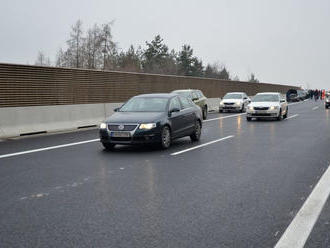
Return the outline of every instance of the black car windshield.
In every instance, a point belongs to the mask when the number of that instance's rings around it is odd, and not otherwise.
[[[168,100],[167,98],[155,97],[135,97],[131,99],[121,107],[119,111],[122,112],[165,112]]]
[[[252,100],[252,102],[277,102],[279,101],[279,97],[278,95],[266,94],[259,94],[261,95],[256,95]]]
[[[225,99],[242,99],[242,94],[227,94],[222,98]]]

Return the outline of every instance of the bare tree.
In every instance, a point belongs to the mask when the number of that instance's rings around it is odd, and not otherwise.
[[[86,62],[85,67],[91,69],[99,68],[102,62],[102,51],[101,47],[102,39],[102,33],[100,28],[96,23],[92,28],[87,31],[87,36],[84,43],[84,61]]]
[[[113,39],[111,31],[111,26],[113,25],[113,21],[102,25],[101,38],[101,42],[103,57],[103,69],[115,69],[115,63],[117,52],[117,46],[115,42],[113,42]]]
[[[70,55],[71,56],[70,60],[71,67],[80,68],[82,67],[83,63],[83,35],[82,24],[81,20],[78,20],[72,27],[71,33],[70,34],[70,38],[67,42],[68,46],[68,55]]]
[[[252,74],[249,76],[248,82],[257,83],[259,83],[259,80],[256,78],[254,73],[250,73]]]
[[[35,64],[36,65],[45,66],[49,66],[51,65],[50,58],[46,56],[45,55],[42,51],[39,51],[38,54]]]

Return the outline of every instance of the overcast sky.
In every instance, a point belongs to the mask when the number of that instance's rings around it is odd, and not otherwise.
[[[131,44],[138,45],[144,45],[146,40],[151,41],[156,34],[160,34],[170,49],[179,50],[183,44],[187,43],[193,47],[195,55],[201,58],[204,64],[218,62],[227,66],[233,76],[238,75],[241,80],[246,80],[252,71],[263,82],[282,83],[314,88],[330,88],[330,33],[329,29],[330,19],[330,0],[195,0],[130,0],[25,0],[1,0],[0,17],[0,62],[31,64],[35,62],[38,51],[42,51],[54,61],[58,48],[65,46],[71,27],[78,19],[82,20],[85,30],[95,23],[103,23],[114,20],[113,35],[120,48],[125,49]]]

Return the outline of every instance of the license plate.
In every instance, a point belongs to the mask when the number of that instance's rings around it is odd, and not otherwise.
[[[111,137],[126,137],[124,138],[130,137],[130,133],[128,132],[111,132]]]

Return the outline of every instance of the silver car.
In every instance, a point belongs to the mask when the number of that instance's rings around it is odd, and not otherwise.
[[[247,109],[247,121],[251,121],[253,117],[254,118],[258,119],[259,118],[274,118],[280,121],[281,120],[287,118],[288,114],[288,105],[286,100],[284,96],[277,92],[268,92],[266,93],[258,93],[252,100]]]
[[[247,106],[250,102],[251,101],[247,94],[243,92],[230,92],[226,94],[220,102],[219,105],[219,113],[221,113],[225,111],[238,111],[243,112],[245,111]]]

